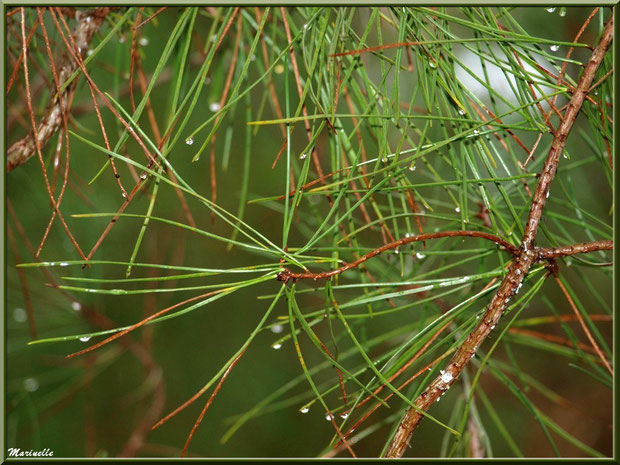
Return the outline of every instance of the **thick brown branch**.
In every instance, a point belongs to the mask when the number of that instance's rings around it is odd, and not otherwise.
[[[509,300],[520,288],[523,280],[537,257],[534,245],[536,236],[546,199],[568,136],[587,93],[592,84],[595,73],[610,45],[613,37],[613,15],[606,25],[600,40],[583,72],[576,90],[568,105],[562,120],[556,132],[533,198],[524,234],[519,252],[479,322],[456,352],[446,367],[415,400],[415,408],[411,407],[406,411],[386,451],[386,457],[395,458],[402,457],[413,433],[423,416],[422,411],[426,411],[450,388],[481,344],[487,337],[500,319]]]
[[[348,263],[337,269],[326,272],[318,273],[294,273],[287,269],[282,270],[277,276],[278,281],[288,282],[290,280],[307,279],[311,279],[315,280],[328,278],[353,268],[357,267],[364,262],[378,255],[387,250],[394,249],[413,242],[423,241],[447,237],[476,237],[486,239],[494,242],[500,245],[514,255],[518,252],[517,248],[500,237],[487,233],[476,231],[446,231],[433,233],[421,234],[416,236],[406,237],[386,244],[372,251],[353,262]]]
[[[538,255],[539,259],[546,259],[591,252],[603,250],[613,250],[613,240],[602,240],[598,241],[590,242],[552,248],[542,249],[538,250]]]
[[[62,102],[71,102],[69,97],[75,88],[77,82],[75,78],[66,88],[59,99],[57,95],[48,105],[37,129],[38,146],[42,149],[57,131],[62,122]],[[73,34],[81,55],[85,57],[91,39],[99,29],[105,17],[113,7],[101,7],[91,12],[82,12],[76,15],[78,22]],[[7,160],[6,168],[8,172],[27,161],[36,154],[36,146],[33,135],[29,134],[9,147],[7,151]],[[68,50],[62,57],[58,65],[60,86],[63,87],[78,66]]]

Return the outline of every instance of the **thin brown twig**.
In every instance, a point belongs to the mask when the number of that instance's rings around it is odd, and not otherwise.
[[[475,237],[489,240],[498,244],[514,255],[518,252],[517,248],[503,239],[492,234],[478,231],[469,231],[458,230],[454,231],[443,231],[407,237],[386,244],[366,254],[355,261],[344,265],[337,269],[326,272],[314,273],[295,273],[287,269],[284,269],[278,273],[277,278],[279,281],[288,282],[289,280],[310,279],[316,280],[328,278],[353,268],[357,267],[362,263],[378,255],[387,250],[393,249],[413,242],[431,240],[446,237]]]
[[[555,279],[562,292],[566,298],[586,336],[591,344],[594,350],[612,376],[613,376],[613,370],[609,362],[596,342],[586,324],[578,309],[568,291],[558,276],[555,276]]]
[[[220,379],[216,387],[206,403],[204,407],[196,421],[187,439],[180,457],[185,457],[187,450],[196,430],[200,424],[203,418],[214,399],[228,375],[232,369],[243,355],[247,349],[247,346],[233,361],[229,366]]]

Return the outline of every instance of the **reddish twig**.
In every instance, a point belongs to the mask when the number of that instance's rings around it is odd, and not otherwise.
[[[539,259],[547,259],[592,252],[603,250],[613,250],[613,240],[603,240],[601,241],[596,241],[552,248],[542,249],[537,250]]]
[[[476,231],[459,231],[444,231],[440,232],[423,234],[415,236],[407,237],[386,244],[372,251],[353,262],[348,263],[337,269],[326,272],[316,273],[295,273],[287,269],[283,269],[277,276],[277,279],[286,283],[290,280],[309,279],[315,280],[328,278],[332,276],[337,275],[352,268],[356,268],[362,263],[378,255],[387,250],[393,249],[413,242],[422,241],[447,237],[475,237],[489,240],[498,244],[503,247],[513,255],[517,253],[517,248],[500,237],[488,233]]]

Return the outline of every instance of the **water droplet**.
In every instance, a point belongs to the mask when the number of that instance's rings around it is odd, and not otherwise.
[[[305,23],[303,27],[306,31],[310,26],[310,25],[309,23]]]
[[[559,11],[559,16],[561,17],[565,17],[567,13],[567,8],[565,7],[561,7]]]
[[[307,153],[305,152],[303,153],[299,156],[300,161],[301,160],[303,160],[307,158]]]
[[[148,45],[149,41],[150,40],[146,37],[141,37],[139,40],[139,44],[142,46],[144,46]]]
[[[309,412],[309,406],[303,406],[300,410],[299,409],[300,413],[304,414]]]
[[[556,52],[559,50],[560,46],[556,44],[552,44],[554,45],[550,45],[550,47],[549,47],[551,51]]]
[[[83,342],[88,342],[91,338],[91,336],[83,336],[85,337],[80,337],[79,340]]]
[[[564,152],[563,154],[563,158],[566,159],[568,159],[569,158],[567,154]]]
[[[122,192],[122,194],[121,194],[123,198],[127,199],[127,197],[128,197],[126,192]]]
[[[217,34],[216,36],[215,34],[211,36],[211,42],[215,43],[217,39]]]
[[[398,255],[399,253],[399,248],[395,248],[394,253],[394,254]]]
[[[408,231],[405,235],[405,239],[406,238],[412,237],[412,236]]]
[[[143,173],[140,175],[140,179],[145,180],[147,177],[147,173]]]
[[[472,134],[476,136],[480,134],[479,130],[478,129],[474,129],[472,133]]]
[[[381,159],[382,163],[386,164],[384,163],[388,163],[388,161],[389,161],[387,157],[384,157]]]
[[[416,254],[416,258],[420,260],[425,258],[426,256],[427,255],[417,252]]]
[[[347,419],[349,415],[349,413],[344,412],[346,413],[341,413],[340,416],[342,419]]]
[[[72,309],[75,311],[80,311],[82,308],[82,306],[80,302],[74,301],[71,305]]]
[[[273,344],[272,344],[271,348],[275,350],[277,350],[281,348],[282,346],[282,344],[278,342],[277,342]]]
[[[496,325],[494,325],[496,324],[492,325],[490,329],[492,330],[495,329]]]
[[[125,43],[126,39],[127,38],[123,35],[122,34],[119,38],[119,42],[121,43]]]
[[[89,49],[87,52],[87,56],[91,56],[94,52],[93,50]]]
[[[441,398],[442,397],[438,397],[436,401],[436,402],[440,402]]]
[[[209,109],[213,112],[215,112],[219,111],[221,107],[219,102],[211,102],[209,105]]]
[[[459,115],[463,116],[467,114],[466,113],[465,110],[461,109],[458,110]]]
[[[435,69],[437,68],[437,64],[432,58],[429,62],[429,64],[430,68]]]
[[[567,267],[570,267],[572,264],[572,260],[568,259],[567,258],[566,263]]]
[[[550,7],[546,8],[546,10],[548,13],[554,13],[556,9],[556,7]]]
[[[453,375],[449,372],[442,370],[440,370],[441,377],[441,381],[445,383],[449,383],[453,379]]]
[[[60,261],[59,266],[64,267],[69,266],[69,263],[65,262],[61,262]]]
[[[284,65],[280,64],[279,64],[274,67],[274,72],[277,74],[282,74],[284,71]]]
[[[252,62],[256,61],[257,58],[255,54],[252,54],[251,58],[250,56],[250,61]]]
[[[39,383],[37,379],[32,377],[30,378],[26,378],[23,382],[24,389],[29,392],[35,392],[39,387]]]
[[[191,136],[187,138],[185,142],[188,145],[192,145],[194,142],[193,136],[192,138]]]
[[[332,414],[327,414],[325,417],[325,418],[327,421],[331,421],[335,418],[334,417]]]
[[[546,198],[548,198],[550,194],[550,191],[547,191],[546,196]]]
[[[206,76],[204,81],[205,85],[207,85],[211,83],[211,78],[208,76]]]
[[[456,207],[455,210],[455,212],[460,213],[460,211],[461,211],[459,207]]]
[[[283,325],[279,324],[273,325],[270,329],[272,332],[278,334],[282,332],[284,328]]]
[[[27,319],[27,312],[22,308],[15,308],[13,312],[13,318],[14,318],[16,322],[21,323],[26,321]]]

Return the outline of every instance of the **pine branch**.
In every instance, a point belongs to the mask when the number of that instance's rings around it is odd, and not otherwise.
[[[556,173],[558,164],[568,136],[594,78],[596,72],[613,39],[613,15],[606,25],[600,40],[593,52],[559,126],[556,132],[543,169],[540,174],[537,188],[533,197],[531,207],[520,249],[487,309],[477,325],[456,352],[446,367],[417,398],[413,407],[408,408],[400,422],[395,434],[387,449],[385,456],[391,458],[402,457],[410,441],[412,434],[427,410],[449,389],[500,319],[511,297],[517,293],[525,277],[538,257],[533,248],[550,185]]]

